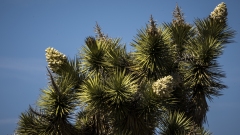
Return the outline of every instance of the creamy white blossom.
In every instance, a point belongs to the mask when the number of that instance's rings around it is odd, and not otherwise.
[[[152,84],[153,92],[160,96],[161,97],[170,97],[170,95],[173,90],[173,77],[169,75],[170,76],[167,76],[157,80],[157,81]]]
[[[55,72],[67,61],[67,57],[63,54],[57,50],[51,47],[49,47],[44,51],[46,52],[45,56],[46,54],[46,59],[48,63],[48,67],[54,72]]]
[[[218,5],[217,6],[214,10],[212,13],[211,11],[210,18],[217,20],[219,20],[221,22],[226,22],[228,13],[227,10],[226,4],[223,2]]]

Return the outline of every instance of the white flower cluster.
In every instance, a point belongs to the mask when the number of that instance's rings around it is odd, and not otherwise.
[[[54,72],[55,72],[67,61],[67,57],[63,54],[61,53],[57,50],[51,47],[49,47],[44,51],[46,52],[45,56],[46,54],[46,59],[48,63],[48,67]]]
[[[211,11],[210,18],[218,20],[221,22],[226,22],[227,18],[227,13],[228,15],[227,10],[227,8],[225,3],[223,2],[218,5],[217,6],[214,10],[212,13]]]
[[[173,90],[173,77],[169,75],[170,76],[167,76],[157,80],[157,81],[152,84],[153,92],[154,92],[161,97],[170,97],[170,95]]]

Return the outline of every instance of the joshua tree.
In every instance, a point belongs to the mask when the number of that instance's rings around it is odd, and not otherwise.
[[[230,43],[235,33],[227,24],[227,9],[225,3],[220,3],[209,16],[203,19],[195,19],[193,24],[186,23],[182,11],[177,5],[173,13],[173,21],[169,23],[164,23],[161,25],[157,25],[152,16],[145,28],[139,30],[131,45],[135,51],[127,53],[125,45],[121,44],[120,39],[111,38],[105,35],[101,30],[100,26],[96,24],[95,30],[97,34],[96,37],[87,37],[84,45],[76,58],[72,59],[68,58],[57,50],[50,47],[46,49],[46,57],[48,64],[47,70],[49,77],[49,82],[48,87],[42,90],[42,94],[37,102],[37,109],[31,107],[20,115],[17,131],[18,134],[47,135],[100,135],[117,134],[146,135],[158,134],[165,135],[195,135],[199,134],[206,135],[212,134],[203,128],[203,124],[207,121],[206,114],[209,110],[207,99],[211,101],[214,96],[221,96],[221,90],[227,87],[220,80],[225,76],[221,70],[217,60],[222,53],[226,44]]]

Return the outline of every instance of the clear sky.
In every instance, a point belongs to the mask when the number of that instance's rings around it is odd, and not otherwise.
[[[200,18],[207,17],[222,0],[132,0],[54,0],[0,0],[0,96],[0,135],[13,134],[20,113],[28,109],[28,105],[34,105],[39,96],[41,88],[45,88],[47,85],[45,54],[45,49],[50,46],[55,48],[68,56],[73,58],[78,52],[84,43],[84,39],[88,36],[95,36],[94,29],[96,20],[101,27],[103,32],[109,35],[109,37],[117,37],[122,38],[122,43],[130,44],[137,33],[137,30],[143,28],[152,14],[157,23],[168,22],[172,21],[172,14],[177,2],[185,14],[185,18],[188,23],[192,23],[195,18]],[[227,45],[219,61],[227,76],[223,81],[229,88],[223,91],[223,96],[214,99],[210,104],[210,110],[207,115],[208,117],[208,123],[207,128],[216,135],[240,135],[239,125],[240,119],[240,97],[239,99],[240,91],[240,66],[239,62],[240,56],[240,37],[238,33],[234,39],[237,42]],[[240,2],[237,0],[225,0],[228,10],[228,20],[231,27],[239,33],[240,29],[240,20],[239,16],[240,12]]]

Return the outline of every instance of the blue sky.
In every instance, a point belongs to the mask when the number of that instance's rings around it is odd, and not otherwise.
[[[200,18],[207,17],[222,0],[203,0],[199,1],[195,0],[173,0],[169,1],[163,0],[117,0],[81,0],[83,1],[63,0],[0,0],[0,96],[0,135],[13,134],[20,113],[26,111],[29,105],[34,105],[39,96],[41,88],[45,88],[47,85],[45,54],[45,49],[50,46],[55,48],[61,52],[72,58],[78,53],[84,43],[84,39],[88,36],[95,36],[94,29],[97,20],[103,31],[111,37],[117,37],[122,38],[122,43],[130,44],[137,33],[137,30],[143,28],[152,14],[157,23],[168,22],[172,21],[172,14],[177,2],[185,14],[185,18],[188,23],[192,23],[195,18]],[[229,88],[223,91],[224,95],[218,98],[214,98],[213,102],[209,103],[210,109],[208,113],[208,123],[207,128],[216,135],[235,135],[240,134],[239,126],[240,116],[240,98],[238,98],[240,94],[240,73],[239,69],[240,47],[239,48],[240,37],[238,33],[234,38],[235,43],[230,44],[225,48],[224,53],[219,60],[219,62],[228,77],[222,80]],[[240,21],[239,17],[240,9],[240,2],[236,0],[224,0],[228,8],[228,20],[231,27],[239,33],[240,30]]]

